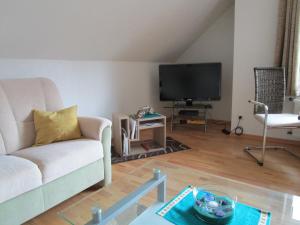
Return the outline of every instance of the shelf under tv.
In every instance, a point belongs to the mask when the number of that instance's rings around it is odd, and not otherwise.
[[[212,105],[207,103],[208,104],[202,103],[195,103],[192,105],[187,105],[183,103],[175,102],[170,106],[166,106],[163,108],[170,109],[171,111],[171,124],[170,122],[171,128],[171,132],[172,132],[175,126],[179,124],[182,125],[186,125],[179,122],[183,121],[194,120],[199,121],[203,121],[196,125],[198,126],[200,125],[204,127],[204,132],[208,131],[207,130],[207,110],[212,109]],[[187,110],[185,111],[193,110],[198,111],[198,115],[180,115],[178,110],[183,111]]]

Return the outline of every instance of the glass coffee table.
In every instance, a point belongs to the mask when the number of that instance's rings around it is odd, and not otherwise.
[[[102,225],[106,224],[113,225],[151,225],[155,224],[170,225],[171,223],[154,213],[164,205],[166,201],[171,199],[187,185],[192,185],[202,187],[208,187],[213,186],[224,192],[237,197],[238,201],[249,205],[272,213],[271,225],[300,225],[300,197],[263,188],[236,181],[189,168],[161,161],[150,160],[142,166],[137,168],[124,177],[116,174],[117,179],[110,185],[91,193],[84,197],[79,201],[59,212],[60,218],[68,224],[81,225],[87,224]]]

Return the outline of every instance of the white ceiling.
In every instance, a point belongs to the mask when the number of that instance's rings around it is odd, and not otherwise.
[[[81,60],[113,60],[136,61],[173,61],[214,21],[232,4],[234,0],[21,0],[0,0],[0,58],[35,58]]]

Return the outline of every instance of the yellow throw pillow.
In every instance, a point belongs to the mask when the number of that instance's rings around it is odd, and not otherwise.
[[[36,134],[35,146],[49,144],[55,142],[69,140],[73,139],[77,139],[81,137],[81,133],[77,117],[77,106],[73,106],[56,112],[50,112],[35,110],[33,110],[34,123]]]

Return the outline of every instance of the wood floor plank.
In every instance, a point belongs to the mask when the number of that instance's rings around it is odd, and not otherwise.
[[[210,125],[207,133],[203,133],[202,129],[196,128],[189,129],[184,127],[176,128],[172,133],[168,132],[168,135],[192,148],[189,150],[180,152],[127,162],[113,165],[113,181],[130,177],[132,183],[140,181],[138,177],[143,178],[145,171],[138,169],[148,163],[155,163],[158,165],[163,162],[169,162],[175,165],[180,169],[182,166],[228,178],[255,185],[293,194],[300,195],[300,160],[293,157],[285,152],[275,151],[267,152],[265,165],[262,167],[258,166],[249,156],[244,153],[243,146],[250,145],[260,144],[259,139],[245,136],[228,136],[221,133],[222,126],[216,125]],[[85,191],[68,200],[26,223],[26,225],[62,224],[66,224],[57,216],[57,212],[88,195],[92,191]],[[294,142],[291,144],[284,144],[300,156],[300,143]],[[184,185],[179,178],[173,177],[172,184],[180,186]],[[123,193],[134,187],[126,186]],[[128,175],[133,173],[137,176],[135,179]]]

